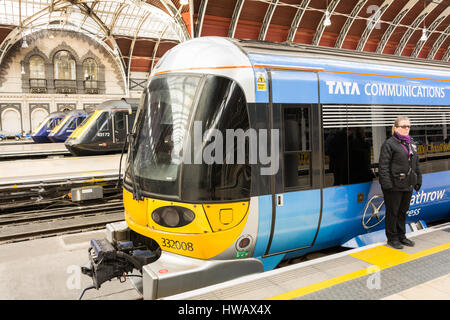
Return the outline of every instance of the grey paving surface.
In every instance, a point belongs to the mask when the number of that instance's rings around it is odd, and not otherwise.
[[[296,298],[295,300],[370,300],[377,300],[405,290],[450,273],[450,250],[445,250],[434,254],[379,271],[377,274],[372,274],[345,282],[319,291]]]
[[[89,242],[91,238],[105,238],[105,230],[59,236],[7,244],[1,244],[0,249],[0,300],[68,300],[77,299],[83,288],[92,284],[92,280],[80,272],[80,266],[87,263]],[[103,284],[100,290],[90,290],[85,293],[83,300],[98,299],[104,300],[115,299],[131,300],[140,298],[140,296],[132,286],[129,280],[121,284],[117,279]]]

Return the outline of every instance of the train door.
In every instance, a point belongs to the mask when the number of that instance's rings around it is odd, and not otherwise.
[[[128,111],[115,111],[113,115],[113,123],[114,127],[113,134],[113,142],[116,143],[121,143],[125,141],[127,135],[128,119]]]
[[[320,135],[318,77],[316,72],[271,70],[270,75],[271,80],[270,93],[271,101],[270,105],[273,111],[272,122],[272,127],[280,131],[279,150],[280,167],[277,174],[272,177],[272,221],[270,238],[266,252],[266,256],[289,252],[311,247],[314,243],[319,227],[321,219],[321,201],[322,197],[321,182],[321,142]]]

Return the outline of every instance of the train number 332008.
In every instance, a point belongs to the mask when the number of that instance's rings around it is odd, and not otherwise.
[[[170,239],[162,238],[162,246],[165,247],[179,250],[190,251],[194,251],[193,244],[190,242],[185,242],[175,241]]]

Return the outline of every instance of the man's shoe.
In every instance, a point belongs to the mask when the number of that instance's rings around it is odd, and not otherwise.
[[[400,240],[400,243],[407,246],[412,247],[415,245],[415,242],[411,240],[405,238],[405,239]]]
[[[398,241],[389,241],[388,240],[387,245],[395,249],[403,249],[403,245]]]

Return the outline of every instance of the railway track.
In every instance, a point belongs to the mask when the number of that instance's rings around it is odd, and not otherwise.
[[[56,208],[41,210],[36,210],[10,213],[0,215],[0,244],[4,243],[21,241],[63,234],[100,229],[104,228],[107,223],[109,223],[123,220],[123,201],[118,199],[107,203],[79,206],[75,206]]]

